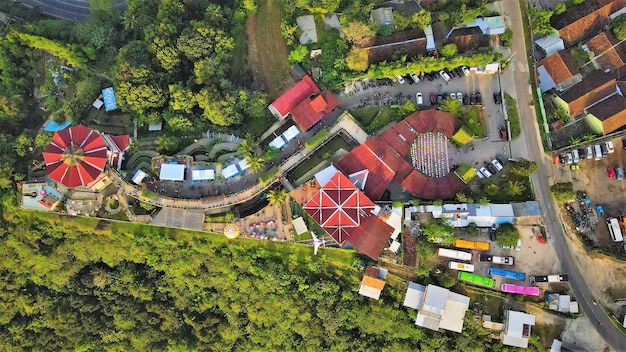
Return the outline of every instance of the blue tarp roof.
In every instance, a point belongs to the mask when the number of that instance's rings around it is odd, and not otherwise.
[[[119,107],[117,105],[113,87],[109,87],[102,90],[102,93],[106,112],[107,111],[115,110]]]
[[[51,120],[45,125],[46,126],[42,129],[47,132],[54,132],[62,130],[70,126],[72,121],[70,120],[69,120],[62,124],[58,124],[58,123],[52,120]]]

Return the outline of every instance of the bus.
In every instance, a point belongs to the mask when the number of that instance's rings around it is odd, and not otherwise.
[[[471,283],[490,287],[494,287],[495,285],[495,280],[491,278],[485,277],[480,276],[472,273],[466,272],[459,272],[458,277],[459,280]]]
[[[484,251],[489,251],[491,245],[487,242],[480,242],[461,240],[456,240],[454,243],[454,247],[468,249]]]
[[[617,219],[615,218],[610,218],[606,220],[609,231],[611,237],[614,242],[620,242],[624,241],[623,235]]]
[[[564,282],[568,281],[568,275],[566,274],[560,274],[558,275],[544,275],[540,276],[536,275],[530,275],[529,278],[530,283],[534,283],[555,282]]]
[[[472,259],[472,254],[470,253],[465,252],[461,251],[448,249],[444,248],[438,248],[437,253],[438,256],[450,258],[465,261],[471,261]]]
[[[538,287],[509,284],[502,284],[501,287],[501,292],[505,292],[526,295],[540,296],[540,291]]]
[[[499,268],[493,267],[491,267],[487,269],[487,273],[490,275],[496,276],[500,276],[520,281],[524,281],[525,279],[525,273],[517,272]]]
[[[450,269],[463,271],[472,272],[474,271],[474,265],[462,263],[452,261],[448,263],[448,266]]]

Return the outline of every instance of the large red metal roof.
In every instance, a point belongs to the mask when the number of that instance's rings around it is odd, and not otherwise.
[[[374,203],[353,184],[350,181],[343,173],[337,172],[302,208],[317,222],[340,244],[344,243],[349,236],[358,228],[362,225],[362,219],[371,215],[370,212],[375,207]]]
[[[55,133],[50,144],[43,150],[43,155],[49,177],[62,184],[70,188],[87,185],[99,176],[106,164],[107,160],[107,149],[105,141],[100,134],[82,125],[78,125]]]
[[[306,98],[321,91],[319,89],[308,75],[305,75],[302,80],[282,95],[271,104],[282,116],[286,116],[289,113],[301,102]]]

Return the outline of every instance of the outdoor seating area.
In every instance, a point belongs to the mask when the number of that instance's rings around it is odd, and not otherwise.
[[[449,173],[450,169],[448,154],[448,138],[441,132],[436,131],[423,133],[418,135],[411,147],[411,157],[412,163],[415,169],[430,177],[442,177]]]
[[[270,220],[269,222],[265,222],[253,223],[248,227],[247,232],[248,236],[251,237],[263,239],[267,239],[269,237],[276,237],[277,230],[277,226],[276,221]]]

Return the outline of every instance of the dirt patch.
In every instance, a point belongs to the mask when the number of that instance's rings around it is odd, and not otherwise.
[[[590,320],[585,316],[581,316],[576,319],[571,320],[567,320],[565,330],[562,335],[561,338],[564,347],[574,351],[609,351],[609,348],[592,324]]]
[[[255,83],[252,85],[264,87],[269,95],[270,100],[274,100],[289,87],[295,84],[295,80],[290,73],[291,71],[289,63],[287,60],[288,50],[286,46],[280,30],[280,26],[282,15],[280,6],[278,0],[260,0],[258,4],[258,10],[257,14],[248,16],[247,26],[248,46],[250,64]]]
[[[553,313],[547,312],[532,304],[526,304],[525,311],[530,314],[534,315],[537,323],[533,329],[533,333],[539,336],[543,344],[544,348],[550,348],[551,344],[554,339],[559,339],[567,323],[568,319]]]

